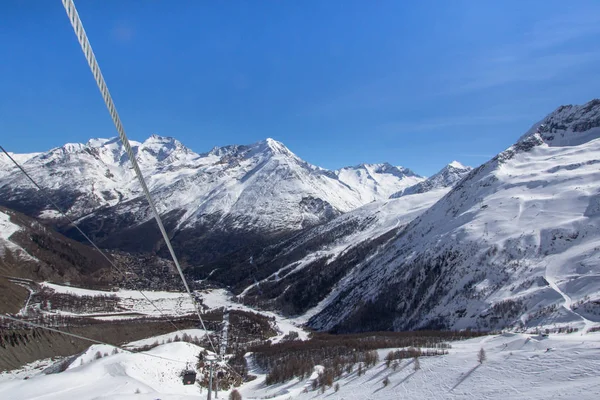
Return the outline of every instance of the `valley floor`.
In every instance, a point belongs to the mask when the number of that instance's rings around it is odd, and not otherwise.
[[[295,379],[284,384],[269,386],[264,385],[265,376],[258,371],[251,371],[258,379],[245,384],[239,389],[244,399],[307,399],[324,398],[333,400],[368,399],[539,399],[560,398],[595,399],[600,397],[600,333],[552,334],[548,337],[516,333],[507,333],[499,335],[482,337],[453,343],[447,356],[420,357],[421,369],[414,372],[413,360],[403,360],[395,372],[382,361],[359,378],[355,370],[339,379],[339,392],[330,387],[323,393],[311,390],[311,378],[303,380]],[[43,375],[35,370],[14,371],[0,375],[0,398],[16,400],[34,399],[55,400],[68,398],[114,400],[118,399],[175,400],[206,398],[206,389],[201,390],[196,386],[183,386],[178,375],[187,362],[193,362],[201,348],[189,343],[166,343],[147,352],[152,355],[166,357],[174,361],[169,361],[139,353],[135,354],[120,353],[95,360],[91,355],[97,351],[95,345],[82,356],[74,361],[68,370],[60,374]],[[486,352],[488,359],[479,365],[476,355],[482,347]],[[388,350],[380,350],[380,359],[383,360]],[[219,393],[219,399],[227,398],[228,393]],[[386,387],[382,382],[386,377],[390,380]]]

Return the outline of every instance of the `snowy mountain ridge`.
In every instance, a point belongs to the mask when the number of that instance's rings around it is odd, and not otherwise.
[[[287,234],[328,221],[337,216],[373,201],[384,200],[391,194],[424,179],[407,169],[386,164],[365,165],[330,171],[310,164],[299,158],[280,142],[269,138],[250,145],[234,145],[214,148],[206,153],[195,153],[174,138],[152,135],[143,142],[131,141],[132,148],[159,210],[165,216],[171,232],[186,233],[178,236],[187,246],[200,247],[196,239],[209,244],[217,253],[237,242],[238,247],[245,241],[264,241],[273,235]],[[37,182],[41,182],[58,204],[73,218],[81,218],[80,224],[111,247],[120,246],[124,241],[132,245],[124,250],[153,251],[155,243],[148,241],[147,235],[135,233],[154,229],[151,214],[121,142],[116,138],[108,139],[94,138],[83,144],[70,143],[37,155],[22,155],[23,166]],[[60,216],[13,165],[4,160],[0,166],[0,204],[61,225]],[[231,236],[231,232],[239,234],[238,240]],[[65,228],[68,235],[78,235]]]
[[[374,256],[358,264],[336,294],[327,299],[328,306],[310,320],[312,328],[350,330],[358,326],[368,330],[431,328],[471,328],[491,329],[509,326],[541,326],[559,323],[588,328],[600,322],[600,180],[600,132],[599,126],[600,101],[595,100],[581,106],[561,107],[538,124],[515,144],[488,162],[467,174],[452,190],[410,223],[389,243]]]
[[[457,183],[472,170],[472,167],[465,166],[457,161],[453,161],[437,173],[425,180],[391,195],[390,198],[398,198],[404,196],[421,193],[424,193],[432,190],[452,187]]]
[[[385,164],[363,164],[330,172],[305,162],[272,138],[250,145],[225,146],[198,155],[174,139],[155,136],[134,145],[142,168],[151,172],[147,179],[178,250],[198,279],[210,278],[230,287],[248,303],[307,317],[311,328],[336,331],[432,328],[468,328],[493,329],[508,326],[537,326],[551,323],[576,324],[588,328],[600,322],[600,271],[597,267],[600,255],[600,171],[600,101],[594,100],[584,105],[561,107],[526,132],[515,144],[475,170],[454,161],[427,180],[403,168]],[[156,251],[160,244],[147,206],[125,161],[118,141],[96,138],[87,145],[70,145],[28,158],[24,166],[40,176],[48,187],[62,181],[63,185],[52,193],[71,213],[81,213],[80,226],[99,240],[101,245],[129,250]],[[0,199],[8,205],[19,204],[35,215],[47,213],[47,206],[3,167],[0,177]]]

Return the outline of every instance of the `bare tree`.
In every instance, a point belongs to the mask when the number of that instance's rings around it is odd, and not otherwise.
[[[238,391],[234,389],[230,394],[229,396],[229,400],[242,400],[242,396],[241,395]]]
[[[487,358],[485,350],[482,347],[478,353],[478,360],[481,365],[486,359]]]

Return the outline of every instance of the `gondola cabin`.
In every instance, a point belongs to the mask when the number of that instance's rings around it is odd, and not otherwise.
[[[184,371],[183,376],[183,384],[186,385],[192,385],[195,383],[196,377],[196,372],[195,372],[191,370],[186,370],[188,371]]]

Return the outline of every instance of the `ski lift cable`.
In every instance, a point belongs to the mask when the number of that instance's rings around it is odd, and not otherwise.
[[[44,196],[60,214],[64,216],[73,227],[91,244],[95,250],[97,250],[116,271],[124,276],[127,281],[129,279],[123,269],[119,268],[107,254],[97,246],[93,240],[81,230],[74,220],[66,214],[60,206],[50,197],[45,188],[41,187],[28,173],[4,148],[4,147],[0,145],[0,149]],[[159,312],[162,317],[166,318],[171,325],[178,331],[181,331],[171,319],[145,294],[141,290],[137,289],[138,292]]]
[[[192,293],[186,280],[168,235],[165,229],[160,216],[152,198],[127,137],[122,123],[107,86],[76,8],[73,0],[62,0],[63,5],[73,28],[86,59],[112,119],[116,129],[129,157],[131,163],[160,230],[187,292],[191,299],[194,305],[203,329],[208,332],[203,320],[195,298]],[[216,349],[209,334],[206,335],[215,354],[219,354]]]
[[[0,318],[4,318],[9,320],[27,325],[33,327],[42,329],[69,336],[97,344],[107,345],[118,349],[127,352],[134,354],[139,354],[151,357],[158,358],[169,361],[186,364],[189,362],[169,358],[147,353],[143,352],[136,352],[119,346],[83,336],[53,328],[17,318],[11,316],[7,314],[0,314]]]

